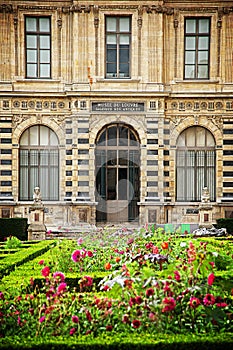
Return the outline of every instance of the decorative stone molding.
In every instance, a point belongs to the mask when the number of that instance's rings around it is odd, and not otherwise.
[[[222,115],[210,115],[212,116],[207,116],[208,120],[212,121],[213,124],[217,126],[218,129],[222,131],[223,129],[223,120]]]
[[[164,6],[158,5],[159,6],[153,5],[151,6],[147,6],[146,9],[147,13],[150,13],[154,12],[170,15],[174,14],[174,8],[172,8]]]
[[[20,124],[26,120],[30,118],[30,116],[24,115],[13,115],[12,120],[12,129],[15,130],[19,125]]]
[[[86,13],[90,13],[91,9],[92,8],[88,5],[73,5],[70,7],[63,7],[62,10],[63,13],[83,13],[81,12]]]
[[[66,115],[55,115],[57,116],[52,116],[51,115],[50,120],[53,120],[57,125],[61,125],[66,119]]]
[[[13,8],[11,4],[1,4],[0,7],[0,13],[13,13]]]

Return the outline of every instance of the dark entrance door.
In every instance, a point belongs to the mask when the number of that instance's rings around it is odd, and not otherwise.
[[[105,127],[98,135],[96,145],[96,201],[98,201],[96,218],[97,222],[120,222],[137,221],[139,212],[137,203],[140,197],[140,169],[139,164],[140,160],[139,143],[135,132],[127,126],[123,124],[113,124]]]

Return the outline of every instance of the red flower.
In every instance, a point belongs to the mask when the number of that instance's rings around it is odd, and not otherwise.
[[[93,257],[93,253],[91,251],[87,251],[88,258],[89,257]]]
[[[154,293],[154,289],[152,288],[148,288],[146,291],[146,296],[149,297],[153,295]]]
[[[59,284],[57,288],[57,292],[60,293],[66,291],[67,284],[63,282]]]
[[[136,296],[135,299],[136,304],[140,305],[143,301],[142,297],[140,296]]]
[[[72,315],[72,322],[77,323],[79,323],[79,319],[78,316],[74,315],[73,317]]]
[[[62,272],[58,271],[54,273],[53,276],[53,277],[56,281],[63,282],[65,281],[65,276]]]
[[[69,334],[72,335],[76,332],[76,328],[71,328]]]
[[[191,297],[189,303],[190,307],[194,309],[195,308],[197,308],[200,304],[200,300],[199,299],[195,297]]]
[[[112,266],[108,261],[104,266],[106,270],[110,270]]]
[[[46,266],[42,269],[41,274],[42,272],[42,276],[47,277],[49,276],[50,272],[50,268],[47,266]]]
[[[168,312],[174,310],[174,309],[176,305],[175,299],[171,297],[165,297],[162,302],[163,302],[164,306],[164,309],[163,307],[162,312]]]
[[[175,270],[177,271],[174,271],[175,279],[176,281],[180,281],[181,279],[181,277],[179,271]]]
[[[207,279],[208,286],[209,284],[211,286],[213,284],[215,277],[213,273],[210,273]]]
[[[206,294],[203,300],[203,303],[205,306],[214,305],[215,301],[215,297],[211,294]]]
[[[92,317],[90,312],[88,311],[90,310],[86,310],[86,317],[89,322],[93,321],[92,320]]]
[[[169,242],[163,242],[161,245],[162,249],[164,250],[168,249],[169,244],[167,243]]]
[[[43,265],[44,264],[44,260],[40,260],[38,263],[39,265]]]
[[[74,262],[78,262],[80,260],[80,256],[81,254],[80,250],[76,250],[72,253],[71,258]]]
[[[107,331],[112,331],[113,327],[112,325],[107,325],[106,328]]]
[[[129,323],[129,316],[126,314],[124,314],[122,318],[122,322],[125,323]]]
[[[138,320],[133,320],[131,324],[132,327],[135,328],[139,328],[141,324],[142,323]]]

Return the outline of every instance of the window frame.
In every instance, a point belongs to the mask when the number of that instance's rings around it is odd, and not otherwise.
[[[25,41],[25,75],[26,79],[51,79],[52,77],[52,46],[51,48],[52,43],[51,22],[51,16],[43,16],[25,15],[24,20],[25,18],[25,24],[24,28],[25,34],[24,33]],[[45,64],[49,66],[50,73],[49,76],[42,76],[41,71],[41,64],[40,53],[42,50],[39,43],[40,38],[43,34],[49,36],[49,49],[46,50],[49,51],[49,63]],[[30,62],[28,58],[28,52],[27,37],[30,35],[35,35],[36,37],[36,62]],[[39,20],[44,18],[49,19],[49,31],[40,31],[39,28]],[[28,18],[32,18],[36,19],[36,31],[28,30],[27,29],[27,20]],[[36,76],[30,75],[28,73],[28,64],[30,64],[31,63],[35,63],[36,67]]]
[[[210,52],[211,30],[211,18],[209,17],[185,17],[184,22],[184,70],[183,72],[184,80],[209,80],[210,78]],[[208,32],[202,33],[200,33],[198,29],[199,25],[199,21],[204,19],[208,20],[209,25],[209,29]],[[204,51],[202,52],[209,50],[208,51],[208,55],[207,64],[199,64],[198,61],[198,53]],[[198,43],[198,39],[202,37],[208,37],[208,46],[207,50],[203,50],[199,49]],[[190,50],[186,49],[186,38],[188,37],[194,37],[196,46],[195,45],[195,50]],[[195,60],[194,64],[190,64],[186,63],[186,53],[192,51],[196,52],[195,53]],[[194,20],[196,21],[195,26],[195,32],[191,33],[187,33],[187,21],[189,20]],[[198,68],[202,66],[207,66],[207,77],[198,77]],[[191,66],[193,65],[195,66],[194,77],[186,77],[186,68],[187,66]]]
[[[108,79],[130,79],[131,77],[131,61],[132,39],[132,16],[127,14],[128,15],[105,15],[105,78]],[[116,50],[117,59],[116,62],[116,72],[111,74],[115,74],[115,76],[108,76],[109,73],[107,68],[108,62],[107,57],[108,53],[107,42],[107,35],[111,33],[115,33],[117,37]],[[120,35],[129,35],[129,48],[128,69],[128,76],[121,76],[120,67],[120,60],[119,56],[120,48],[119,49],[120,43]],[[122,18],[128,18],[129,20],[129,31],[121,31],[120,33],[119,26],[119,19],[121,19]],[[116,18],[117,23],[117,27],[116,31],[108,31],[107,28],[107,18]]]
[[[203,146],[197,145],[198,137],[198,130],[196,129],[196,133],[194,134],[195,140],[195,145],[191,146],[187,145],[187,130],[191,128],[197,128],[195,126],[191,126],[183,131],[178,137],[177,142],[182,133],[185,138],[185,144],[181,146],[182,145],[177,145],[176,152],[176,202],[201,202],[201,197],[202,189],[207,186],[210,192],[211,197],[210,199],[213,203],[216,199],[216,144],[213,146],[208,146],[208,140],[207,142],[208,133],[214,138],[212,133],[207,129],[203,127],[199,127],[205,130],[205,145]],[[177,192],[179,191],[178,184],[178,177],[181,181],[183,185],[182,195]],[[187,192],[188,184],[193,186],[191,197],[189,198],[190,193]],[[212,186],[209,189],[209,183]],[[210,164],[212,160],[213,164]],[[182,155],[183,157],[183,163],[182,160]]]
[[[39,186],[41,190],[43,200],[48,201],[55,201],[59,200],[59,190],[60,168],[59,141],[55,132],[50,128],[44,125],[33,125],[25,130],[21,137],[19,145],[19,201],[29,201],[33,199],[33,190],[35,186]],[[41,127],[46,127],[48,132],[49,142],[47,146],[40,142],[40,137],[42,136]],[[48,183],[47,188],[51,188],[51,190],[45,192],[42,184],[45,178],[45,173],[48,173],[47,179]],[[33,127],[38,127],[33,131],[37,133],[37,141],[35,144],[31,144],[30,140],[36,136],[31,133]],[[21,143],[22,137],[26,134],[27,144]],[[54,188],[54,178],[50,175],[57,173],[56,183]],[[50,141],[52,136],[56,136],[57,144]],[[22,190],[21,186],[24,186],[26,193],[22,193]],[[25,158],[23,158],[23,153],[25,153]],[[26,160],[25,164],[22,163]],[[47,164],[44,162],[47,161]]]

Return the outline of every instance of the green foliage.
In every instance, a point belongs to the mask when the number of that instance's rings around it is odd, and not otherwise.
[[[9,249],[20,248],[22,245],[22,243],[17,237],[13,236],[9,236],[4,244],[5,249]]]
[[[12,236],[16,236],[19,240],[23,241],[27,240],[28,235],[27,230],[28,226],[28,222],[26,218],[0,218],[0,241],[5,241],[7,237]]]
[[[215,226],[218,228],[226,228],[228,234],[233,234],[233,218],[221,218],[216,220],[217,224]]]

